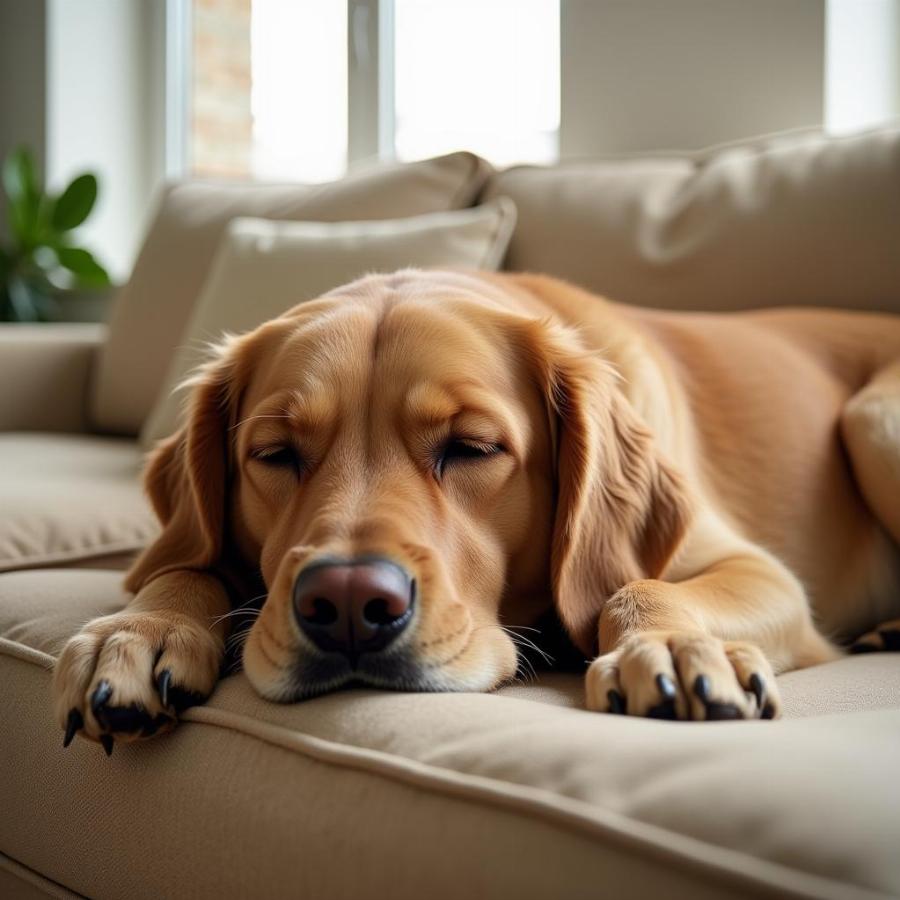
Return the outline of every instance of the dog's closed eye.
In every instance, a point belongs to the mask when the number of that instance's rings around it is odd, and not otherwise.
[[[250,454],[252,459],[272,468],[291,470],[298,474],[303,470],[304,460],[296,448],[290,445],[275,445],[253,449]]]
[[[451,437],[437,451],[435,469],[438,477],[442,477],[447,465],[463,464],[480,461],[507,452],[501,443],[489,442],[474,438],[458,437]]]

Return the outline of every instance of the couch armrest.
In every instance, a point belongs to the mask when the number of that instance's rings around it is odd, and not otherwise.
[[[87,407],[88,388],[97,350],[106,339],[106,329],[104,325],[74,323],[58,324],[0,324],[0,431],[42,431],[83,432],[88,430]]]

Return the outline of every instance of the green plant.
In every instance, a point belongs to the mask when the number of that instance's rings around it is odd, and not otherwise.
[[[28,148],[20,148],[7,155],[2,168],[2,181],[7,200],[8,243],[0,245],[0,321],[39,321],[49,317],[61,292],[72,289],[97,288],[110,285],[108,272],[89,251],[72,241],[72,232],[87,219],[95,204],[98,190],[96,177],[89,172],[75,177],[59,195],[53,195],[45,191]]]

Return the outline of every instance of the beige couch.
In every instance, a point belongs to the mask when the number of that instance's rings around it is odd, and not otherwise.
[[[807,304],[900,310],[900,129],[835,140],[801,132],[693,155],[583,161],[546,170],[524,167],[497,173],[469,154],[374,170],[323,188],[180,186],[168,191],[108,326],[0,327],[0,897],[517,897],[876,897],[900,894],[900,656],[863,655],[780,677],[786,717],[778,722],[670,723],[583,712],[578,676],[555,673],[487,695],[426,695],[347,691],[287,707],[258,700],[241,674],[224,679],[207,705],[190,710],[176,733],[145,745],[118,746],[112,758],[82,740],[65,751],[49,703],[50,668],[63,641],[87,619],[125,604],[120,571],[156,530],[137,483],[142,453],[136,437],[150,412],[226,222],[237,214],[279,219],[377,219],[459,208],[502,194],[515,201],[519,217],[505,266],[559,274],[626,301],[674,308],[731,309],[758,305]]]

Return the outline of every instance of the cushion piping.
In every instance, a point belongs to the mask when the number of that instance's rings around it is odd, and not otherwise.
[[[70,898],[81,898],[85,895],[76,893],[55,881],[37,872],[5,854],[0,851],[0,870],[46,894],[46,896],[66,900]]]
[[[100,545],[87,549],[63,551],[56,553],[40,555],[33,555],[7,560],[0,559],[0,573],[38,568],[58,566],[73,561],[88,560],[101,557],[140,551],[146,546],[146,541],[150,539],[149,535],[144,541],[132,541]]]
[[[184,714],[182,721],[228,729],[335,767],[353,769],[427,791],[444,794],[544,819],[549,824],[580,832],[588,838],[610,840],[638,853],[642,852],[727,885],[736,881],[764,896],[799,898],[832,898],[836,900],[885,898],[889,895],[855,885],[826,878],[715,845],[538,788],[532,788],[426,764],[384,752],[337,743],[259,721],[246,716],[209,707],[194,707]],[[51,672],[55,657],[15,641],[0,637],[0,653],[26,662]]]

